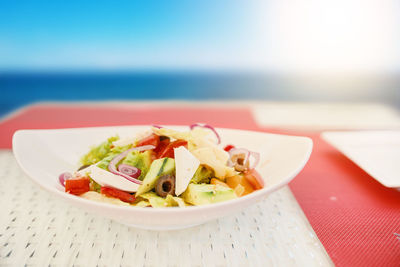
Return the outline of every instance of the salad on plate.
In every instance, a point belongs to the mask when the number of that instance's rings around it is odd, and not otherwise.
[[[242,197],[262,188],[265,184],[255,168],[259,161],[259,153],[253,152],[245,148],[237,148],[232,145],[222,146],[220,137],[214,128],[205,124],[193,124],[185,131],[178,131],[164,127],[152,126],[148,131],[127,138],[111,137],[94,147],[80,159],[80,168],[73,173],[68,172],[62,173],[59,177],[59,181],[65,188],[65,192],[91,200],[119,205],[156,208],[196,206],[210,204]]]

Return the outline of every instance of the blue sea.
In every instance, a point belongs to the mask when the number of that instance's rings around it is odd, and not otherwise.
[[[374,101],[386,103],[395,106],[400,107],[399,84],[397,79],[387,79],[380,83],[368,83],[368,78],[360,78],[355,83],[336,84],[334,80],[325,79],[304,83],[304,80],[291,78],[286,76],[261,73],[215,72],[136,72],[36,72],[0,73],[0,117],[24,105],[40,101],[60,101],[139,100],[211,100],[228,101],[233,100],[302,101]]]

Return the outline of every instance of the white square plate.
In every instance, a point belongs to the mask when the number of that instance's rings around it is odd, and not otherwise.
[[[224,144],[233,144],[238,147],[244,147],[262,154],[257,169],[265,181],[265,187],[246,196],[237,199],[210,205],[196,206],[181,208],[146,208],[119,206],[87,200],[64,192],[64,188],[59,184],[58,179],[59,174],[66,171],[74,171],[81,156],[86,153],[91,145],[97,144],[109,137],[118,134],[121,138],[133,135],[150,128],[147,126],[121,126],[119,127],[105,127],[47,130],[22,130],[15,132],[13,139],[13,152],[19,164],[32,180],[46,190],[80,208],[126,224],[142,228],[164,230],[182,228],[200,224],[238,211],[265,198],[270,193],[289,183],[302,169],[308,160],[312,150],[312,140],[306,137],[280,135],[257,132],[227,129],[217,129]],[[187,127],[167,126],[177,130],[187,130]]]
[[[322,133],[322,138],[328,142],[340,151],[347,157],[378,181],[383,185],[387,187],[400,188],[400,131],[350,131],[346,132],[326,132]]]

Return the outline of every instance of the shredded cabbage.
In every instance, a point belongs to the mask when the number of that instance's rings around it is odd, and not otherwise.
[[[157,195],[156,193],[152,192],[148,192],[141,195],[140,195],[139,199],[146,199],[140,201],[148,201],[152,207],[157,208],[172,207],[176,206],[183,207],[187,206],[187,205],[183,199],[179,197],[175,197],[171,195],[167,195],[167,197],[163,198]]]
[[[138,207],[146,207],[151,206],[150,202],[146,200],[142,200],[140,201],[135,204],[131,204]]]
[[[140,197],[145,199],[149,201],[150,205],[155,208],[162,208],[167,207],[168,204],[167,203],[165,199],[157,195],[156,193],[152,192],[146,192],[148,193],[141,194]]]
[[[167,195],[166,199],[167,205],[168,207],[172,207],[176,206],[183,207],[187,206],[187,205],[183,199],[179,197],[175,197],[171,195]]]
[[[83,197],[83,198],[95,201],[100,202],[112,204],[124,206],[129,206],[129,204],[120,200],[120,199],[109,197],[94,191],[89,191],[79,196]]]

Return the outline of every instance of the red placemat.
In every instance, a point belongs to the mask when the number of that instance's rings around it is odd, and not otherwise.
[[[291,182],[290,187],[317,235],[335,264],[339,266],[400,266],[400,242],[393,233],[400,233],[400,192],[383,186],[333,147],[320,138],[318,134],[310,136],[314,142],[314,148],[309,162],[297,178]]]
[[[303,134],[311,137],[314,142],[314,150],[309,162],[304,169],[290,185],[294,194],[316,233],[335,264],[339,266],[400,266],[400,240],[396,240],[395,232],[400,233],[400,192],[382,186],[338,151],[319,138],[319,134]],[[255,130],[268,130],[259,128],[253,118],[250,110],[246,108],[188,107],[130,106],[49,106],[45,106],[32,106],[15,116],[0,123],[0,148],[11,148],[11,137],[15,130],[22,129],[57,128],[139,124],[177,124],[188,125],[194,122],[206,122],[218,127],[225,127]]]

